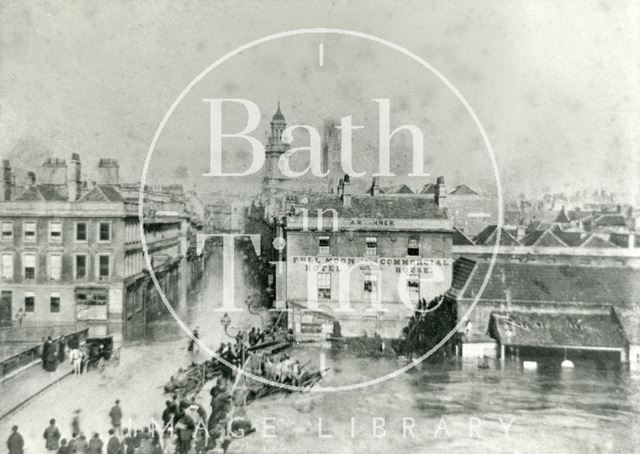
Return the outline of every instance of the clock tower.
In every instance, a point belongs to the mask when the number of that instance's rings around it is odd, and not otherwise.
[[[282,136],[286,126],[286,120],[280,109],[280,102],[278,102],[277,112],[273,115],[270,125],[271,127],[271,134],[268,138],[265,150],[265,171],[263,183],[263,188],[270,196],[279,190],[285,189],[286,184],[284,184],[287,179],[281,172],[279,166],[279,161],[281,157],[289,148],[289,144],[284,142]]]

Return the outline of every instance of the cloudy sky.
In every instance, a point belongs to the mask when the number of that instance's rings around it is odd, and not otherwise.
[[[292,29],[320,27],[347,29],[373,34],[407,48],[437,68],[467,99],[488,132],[506,190],[536,194],[543,190],[610,189],[638,194],[640,157],[638,146],[640,36],[638,3],[634,1],[349,1],[108,1],[1,1],[0,6],[0,154],[20,168],[37,168],[46,156],[66,157],[79,151],[86,175],[91,176],[99,157],[115,157],[120,161],[122,178],[138,181],[149,145],[167,109],[193,78],[221,56],[239,46],[263,36]],[[263,140],[279,98],[288,122],[321,126],[325,119],[351,115],[364,129],[354,133],[355,169],[372,173],[377,165],[377,106],[371,98],[390,98],[392,127],[408,123],[418,125],[425,134],[425,170],[433,176],[444,174],[453,183],[464,181],[477,186],[490,185],[494,179],[477,129],[458,100],[434,75],[399,53],[363,39],[334,35],[308,35],[278,40],[247,50],[210,73],[187,95],[163,130],[148,176],[152,182],[187,180],[205,190],[255,189],[259,176],[232,180],[201,177],[208,170],[209,112],[203,98],[246,98],[259,105],[263,121],[253,135]],[[408,173],[409,137],[400,136],[392,141],[392,166],[397,175]],[[225,166],[248,167],[249,152],[239,142],[225,144]],[[223,123],[230,131],[242,127],[242,112],[230,108]],[[319,65],[319,44],[324,46],[324,65]],[[295,143],[305,144],[304,134],[298,135]]]

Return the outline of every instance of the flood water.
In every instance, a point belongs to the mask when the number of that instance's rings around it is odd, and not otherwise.
[[[561,356],[539,362],[537,371],[523,370],[520,360],[492,361],[489,369],[479,369],[477,361],[460,359],[441,364],[422,364],[394,378],[375,385],[349,391],[322,392],[316,387],[313,392],[275,395],[249,404],[245,410],[258,432],[232,442],[228,452],[235,453],[400,453],[609,453],[640,453],[640,374],[622,368],[614,362],[602,360],[575,359],[575,369],[560,368]],[[329,387],[352,385],[381,377],[406,364],[398,360],[358,358],[347,352],[302,345],[290,353],[317,370],[322,362],[330,369],[318,386]],[[202,339],[215,350],[221,340],[229,341],[220,324],[221,313],[215,310],[223,286],[215,265],[202,288],[185,307],[185,320],[191,327],[199,325]],[[179,339],[186,344],[186,337],[171,319],[155,322],[148,333],[147,342],[161,344]],[[260,317],[244,311],[230,314],[233,321],[229,330],[231,334],[262,322]],[[239,301],[254,288],[238,281],[236,290]],[[208,406],[208,388],[203,391],[202,403]],[[243,270],[240,264],[236,276],[242,276]]]
[[[386,453],[396,452],[527,453],[635,453],[640,444],[640,376],[612,365],[589,361],[577,362],[573,370],[563,370],[554,358],[551,363],[541,362],[537,371],[524,371],[519,361],[492,362],[489,369],[478,369],[477,361],[459,361],[443,364],[424,364],[388,381],[352,391],[299,393],[271,397],[249,405],[247,412],[259,431],[233,443],[230,452],[327,453],[331,452]],[[354,358],[343,352],[333,354],[326,351],[326,365],[331,368],[320,385],[337,386],[365,381],[387,374],[403,364],[395,360]],[[323,351],[306,350],[293,353],[299,357],[314,357]]]

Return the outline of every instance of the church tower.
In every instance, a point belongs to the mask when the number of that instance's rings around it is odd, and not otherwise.
[[[328,172],[326,179],[326,186],[321,189],[334,194],[337,190],[338,182],[343,175],[341,162],[341,144],[339,131],[335,122],[331,121],[325,121],[323,129],[322,146],[322,173]]]
[[[286,127],[286,120],[280,109],[280,102],[278,102],[277,112],[273,115],[271,122],[271,134],[268,138],[265,150],[265,171],[263,185],[264,190],[268,193],[272,194],[282,187],[286,178],[281,172],[278,165],[280,157],[289,149],[289,144],[285,143],[282,138],[283,132]]]

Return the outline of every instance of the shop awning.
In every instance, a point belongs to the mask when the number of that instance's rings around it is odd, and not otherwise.
[[[602,313],[590,314],[561,311],[556,312],[538,312],[502,311],[492,312],[489,321],[489,335],[500,343],[507,346],[519,346],[555,348],[590,349],[594,350],[607,349],[621,349],[627,347],[622,327],[613,313]]]

